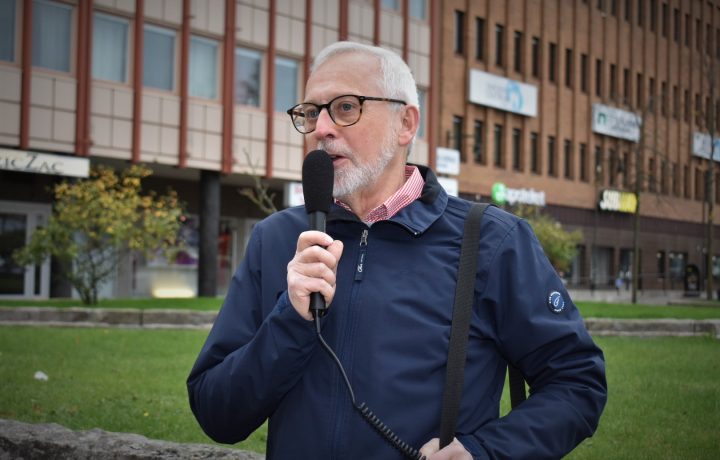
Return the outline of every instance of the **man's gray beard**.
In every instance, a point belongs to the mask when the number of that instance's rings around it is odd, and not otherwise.
[[[334,198],[342,200],[367,187],[373,183],[382,173],[396,153],[395,149],[397,136],[394,132],[389,133],[380,146],[381,154],[375,162],[357,164],[358,157],[355,152],[348,148],[346,144],[336,140],[322,140],[318,142],[317,148],[327,151],[330,155],[335,154],[341,155],[350,160],[351,166],[339,170],[335,170],[333,193]]]

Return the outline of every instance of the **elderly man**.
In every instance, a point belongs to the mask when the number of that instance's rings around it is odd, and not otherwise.
[[[187,381],[191,407],[205,432],[218,442],[233,443],[243,440],[269,418],[267,453],[269,459],[391,459],[402,457],[357,411],[356,399],[364,402],[401,439],[430,459],[509,458],[560,458],[594,432],[607,397],[603,357],[583,326],[582,319],[527,223],[499,209],[488,207],[482,223],[462,401],[454,441],[441,450],[437,440],[463,224],[472,203],[447,195],[430,169],[406,163],[419,123],[417,89],[409,68],[396,54],[380,48],[339,41],[317,55],[303,101],[288,111],[295,128],[304,135],[311,150],[323,149],[331,156],[334,169],[334,202],[328,216],[327,233],[309,230],[304,207],[294,207],[270,216],[255,227],[243,262],[234,276],[224,305]],[[499,403],[508,362],[520,369],[532,388],[529,399],[500,419]],[[311,293],[321,293],[330,308],[321,321],[322,335],[346,372],[322,349],[308,305]]]

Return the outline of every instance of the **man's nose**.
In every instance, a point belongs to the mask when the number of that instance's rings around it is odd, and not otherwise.
[[[329,135],[334,135],[335,130],[336,126],[334,122],[330,116],[329,112],[327,108],[322,108],[319,114],[314,132],[312,133],[317,139],[321,139],[325,138]]]

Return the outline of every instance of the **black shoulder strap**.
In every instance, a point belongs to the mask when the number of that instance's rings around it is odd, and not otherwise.
[[[488,203],[474,203],[471,207],[464,225],[464,232],[459,262],[458,279],[456,287],[447,364],[446,379],[443,395],[440,432],[439,438],[441,448],[445,447],[453,440],[462,394],[467,343],[474,293],[481,220]]]
[[[479,243],[481,220],[488,203],[474,203],[471,208],[466,219],[460,257],[458,276],[454,304],[447,364],[446,381],[443,394],[440,433],[440,448],[447,446],[453,439],[458,418],[463,386],[467,344],[474,294],[474,285],[477,269],[477,249]],[[511,403],[512,409],[526,399],[524,378],[519,370],[512,366],[508,366]]]

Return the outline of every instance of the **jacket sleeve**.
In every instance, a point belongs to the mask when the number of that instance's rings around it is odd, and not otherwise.
[[[505,359],[520,368],[530,387],[529,398],[505,416],[483,426],[474,433],[458,434],[459,439],[475,458],[550,459],[561,458],[587,437],[594,433],[607,398],[603,352],[594,344],[585,327],[581,316],[545,255],[530,226],[524,221],[519,221],[505,235],[496,254],[489,258],[487,285],[479,308],[492,308],[496,323],[496,342]],[[555,302],[555,311],[562,305],[558,300],[558,294],[565,306],[560,312],[553,311],[549,304]]]
[[[205,433],[217,442],[232,443],[244,440],[271,415],[284,395],[300,378],[317,342],[312,324],[301,317],[290,304],[286,289],[286,262],[263,252],[261,230],[256,226],[251,237],[245,258],[233,277],[222,308],[187,380],[187,385],[191,409]]]

